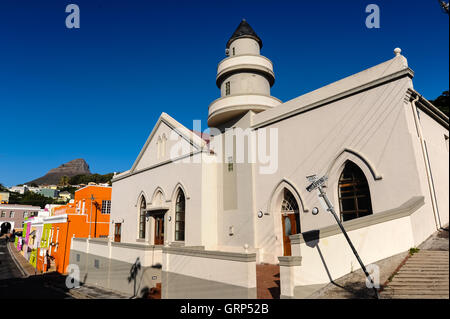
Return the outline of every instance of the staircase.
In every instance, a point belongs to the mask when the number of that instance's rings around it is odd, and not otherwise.
[[[392,279],[384,288],[380,295],[381,298],[388,299],[449,299],[449,251],[435,250],[422,250],[414,254],[406,260],[405,264],[394,274]]]
[[[257,284],[257,299],[280,299],[280,269],[279,265],[265,264],[256,264]]]

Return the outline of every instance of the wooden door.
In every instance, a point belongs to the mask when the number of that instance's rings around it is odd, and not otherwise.
[[[155,221],[155,233],[154,244],[157,245],[163,245],[164,243],[164,215],[156,215],[155,217],[154,215]]]
[[[120,242],[121,240],[121,223],[115,223],[114,241],[115,242]]]
[[[282,215],[283,240],[284,256],[291,256],[291,245],[289,236],[297,233],[297,227],[296,214],[294,213],[290,213],[292,214],[288,214]]]

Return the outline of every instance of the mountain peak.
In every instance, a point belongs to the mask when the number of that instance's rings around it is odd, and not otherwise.
[[[66,176],[70,177],[78,175],[87,174],[87,175],[91,174],[89,166],[85,160],[81,158],[79,158],[70,161],[48,171],[48,173],[41,177],[31,181],[27,183],[28,185],[34,183],[38,185],[45,185],[43,184],[52,185],[57,185],[60,181],[61,177]]]

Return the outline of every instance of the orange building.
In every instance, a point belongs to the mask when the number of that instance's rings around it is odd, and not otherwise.
[[[65,274],[69,261],[71,241],[72,237],[90,238],[107,237],[109,233],[109,228],[111,204],[111,187],[90,185],[76,191],[74,201],[65,205],[55,208],[53,214],[45,219],[49,223],[51,223],[49,246],[47,250],[38,253],[37,266],[38,270],[55,270],[60,273]]]

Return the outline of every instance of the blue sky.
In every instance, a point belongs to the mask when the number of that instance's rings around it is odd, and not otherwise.
[[[188,127],[192,127],[192,120],[199,119],[206,125],[208,104],[219,96],[215,81],[217,63],[223,58],[226,42],[242,19],[246,19],[263,41],[262,54],[273,60],[276,80],[271,94],[285,101],[392,58],[395,46],[401,48],[415,74],[414,88],[429,99],[434,99],[449,87],[449,19],[435,0],[405,1],[311,1],[255,0],[199,1],[77,0],[65,1],[1,0],[0,5],[0,114],[2,135],[0,151],[0,182],[8,186],[26,182],[43,175],[50,169],[76,158],[85,158],[93,172],[102,173],[129,170],[161,112],[167,113]],[[81,9],[81,29],[67,29],[65,6],[75,2]],[[365,28],[366,5],[376,3],[380,9],[380,29]]]

